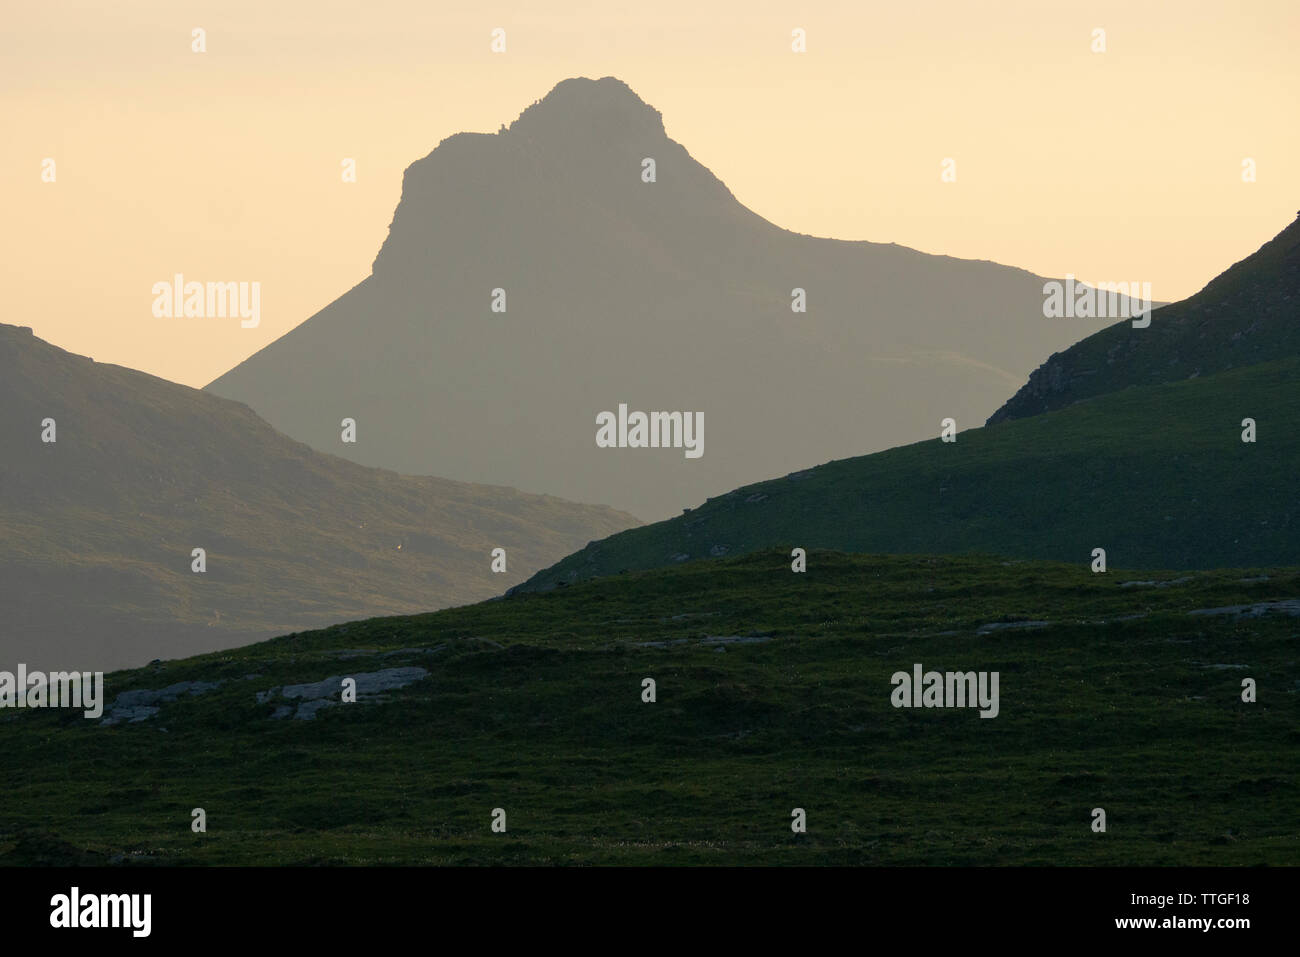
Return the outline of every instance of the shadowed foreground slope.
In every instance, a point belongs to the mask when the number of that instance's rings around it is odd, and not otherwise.
[[[1263,603],[1300,596],[1300,571],[1223,571],[1186,577],[1147,573],[1092,575],[1085,568],[984,558],[898,558],[811,552],[805,574],[793,574],[784,550],[704,562],[413,617],[358,622],[109,677],[110,695],[203,680],[217,687],[167,703],[140,722],[105,726],[66,712],[0,712],[7,782],[0,814],[0,863],[498,863],[1293,864],[1300,863],[1300,750],[1296,605]],[[890,675],[918,663],[928,670],[1000,672],[999,714],[986,720],[974,709],[895,709]],[[304,685],[329,679],[329,704],[302,721]],[[387,675],[391,688],[336,704],[342,676],[358,676],[358,688],[379,687]],[[806,809],[808,834],[791,833],[791,809]],[[1242,678],[1258,682],[1258,703],[1241,701]],[[189,830],[194,807],[206,810],[208,833]],[[507,812],[507,833],[490,832],[493,808]],[[1097,806],[1108,813],[1105,835],[1089,829]],[[657,702],[641,702],[646,677],[657,681]],[[1257,605],[1257,611],[1197,613],[1234,605]]]

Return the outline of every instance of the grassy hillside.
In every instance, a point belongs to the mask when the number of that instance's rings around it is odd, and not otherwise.
[[[106,670],[260,640],[292,630],[383,614],[413,612],[481,600],[590,540],[637,523],[626,514],[505,488],[398,475],[319,453],[276,432],[245,406],[137,372],[72,355],[36,338],[30,330],[0,324],[0,662],[45,668]],[[507,574],[492,574],[489,555],[495,546],[507,549]],[[207,573],[191,572],[191,551],[198,546],[207,551]],[[55,419],[57,442],[42,443],[42,421]],[[359,423],[359,442],[367,440],[365,420]]]
[[[418,616],[358,622],[109,677],[111,696],[194,680],[223,683],[201,694],[181,696],[144,721],[105,726],[65,712],[0,711],[6,785],[0,808],[0,863],[261,864],[483,863],[1028,864],[1299,864],[1300,860],[1300,679],[1295,616],[1191,613],[1300,595],[1300,570],[1224,571],[1175,577],[996,559],[879,557],[812,551],[805,574],[793,574],[782,550],[704,562]],[[993,720],[964,709],[894,709],[890,675],[916,663],[928,669],[999,671],[1001,712]],[[272,717],[287,704],[272,688],[399,667],[426,669],[427,677],[374,699],[324,708],[311,720]],[[1242,677],[1258,681],[1258,703],[1240,701]],[[791,809],[806,810],[808,833],[791,833]],[[493,808],[507,811],[507,833],[490,832]],[[645,676],[657,681],[657,702],[640,701]],[[1089,829],[1097,806],[1108,813],[1106,834]],[[207,833],[189,829],[195,807],[207,812]]]
[[[1065,407],[1078,401],[1127,388],[1206,376],[1226,370],[1300,354],[1300,222],[1299,218],[1250,256],[1225,271],[1194,296],[1154,311],[1150,326],[1135,329],[1128,320],[1114,324],[1053,355],[1031,375],[1027,383],[988,420],[992,424]],[[1068,319],[1059,322],[1085,322],[1090,320]]]
[[[544,589],[582,579],[696,559],[740,554],[776,544],[866,552],[935,553],[990,551],[1018,558],[1041,558],[1088,563],[1093,547],[1105,547],[1110,562],[1130,567],[1203,568],[1300,563],[1300,499],[1296,494],[1300,460],[1300,359],[1291,358],[1199,379],[1123,391],[1049,414],[960,433],[955,444],[934,439],[864,457],[843,460],[735,490],[671,520],[627,531],[590,545],[530,579],[521,590]],[[1246,417],[1257,419],[1258,442],[1242,443],[1240,422]]]

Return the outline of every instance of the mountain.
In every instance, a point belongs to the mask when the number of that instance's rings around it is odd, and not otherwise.
[[[732,560],[689,564],[429,614],[355,622],[225,652],[108,675],[102,722],[68,710],[0,711],[7,788],[0,809],[0,865],[249,865],[708,864],[721,865],[1295,865],[1300,859],[1299,664],[1295,640],[1300,573],[1217,571],[1135,585],[1119,575],[1092,575],[1085,566],[948,556],[870,556],[811,551],[806,574],[791,574],[787,553],[766,551]],[[895,708],[896,674],[984,673],[991,706]],[[356,702],[337,701],[344,676],[356,680]],[[1093,833],[1093,807],[1109,815],[1109,834]],[[207,832],[189,830],[195,805],[205,808]],[[1258,683],[1258,704],[1241,700],[1246,676]],[[795,807],[806,811],[807,833],[791,832]],[[503,810],[506,834],[494,833],[495,808]],[[654,703],[644,701],[646,677],[655,680]]]
[[[1300,354],[1300,217],[1248,258],[1232,266],[1190,298],[1154,311],[1149,328],[1134,328],[1128,321],[1112,325],[1053,355],[1032,373],[1027,383],[987,420],[989,424],[1035,415],[1119,389],[1204,376],[1229,369]]]
[[[0,663],[0,671],[25,662],[30,668],[103,670],[247,643],[291,630],[379,614],[417,611],[486,598],[580,545],[636,523],[629,515],[509,489],[398,475],[319,453],[276,432],[244,405],[143,374],[67,353],[35,337],[30,329],[0,324]],[[491,573],[490,552],[505,547],[507,574]],[[194,548],[206,549],[206,573],[192,572]],[[53,443],[43,441],[46,418],[54,421]]]
[[[777,475],[845,452],[878,450],[938,432],[946,416],[968,426],[985,419],[1042,359],[1088,332],[1087,320],[1045,320],[1043,279],[1023,270],[923,253],[892,244],[814,238],[779,228],[742,206],[721,181],[666,135],[661,115],[616,78],[565,80],[498,134],[457,133],[407,169],[391,228],[367,278],[327,307],[207,386],[208,391],[246,402],[278,429],[314,447],[373,465],[472,481],[489,481],[623,508],[644,518],[662,518],[756,477]],[[632,412],[702,413],[703,455],[688,458],[684,448],[597,447],[597,415]],[[341,448],[337,426],[344,416],[357,419],[358,442]],[[869,184],[845,201],[863,204],[888,184]],[[805,290],[807,312],[794,312],[795,289]],[[503,290],[505,312],[492,312],[494,290]],[[646,158],[655,160],[654,182],[642,181]]]
[[[952,444],[937,438],[876,454],[837,461],[732,491],[672,520],[622,532],[588,546],[517,587],[519,591],[543,590],[585,579],[725,555],[743,554],[774,545],[879,553],[995,553],[1019,559],[1053,559],[1089,565],[1093,548],[1105,548],[1110,565],[1178,569],[1300,564],[1300,503],[1295,492],[1300,460],[1300,358],[1288,358],[1196,379],[1128,389],[1054,412],[960,433]],[[1243,443],[1241,421],[1256,419],[1257,442]]]
[[[1300,514],[1293,479],[1300,466],[1300,439],[1290,426],[1300,415],[1300,224],[1299,219],[1258,252],[1225,272],[1194,297],[1156,310],[1147,329],[1122,322],[1051,358],[985,428],[962,431],[953,444],[931,439],[868,456],[839,460],[731,491],[684,515],[597,541],[517,587],[519,591],[543,590],[585,579],[694,559],[744,553],[776,544],[872,552],[994,552],[1014,557],[1089,561],[1093,547],[1128,565],[1177,569],[1300,563]],[[1255,419],[1256,442],[1242,442],[1243,419]],[[1202,375],[1183,375],[1192,358]]]

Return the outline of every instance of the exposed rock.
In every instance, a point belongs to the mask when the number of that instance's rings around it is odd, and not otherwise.
[[[343,678],[348,677],[355,679],[358,703],[381,692],[404,687],[427,676],[429,672],[421,667],[403,667],[346,676],[331,676],[316,682],[276,687],[257,693],[257,703],[265,703],[277,697],[301,700],[292,716],[301,720],[311,720],[320,709],[340,703]],[[271,716],[274,720],[286,717],[293,711],[292,706],[280,705]]]
[[[114,707],[109,715],[101,720],[102,725],[112,725],[125,722],[138,722],[143,721],[157,714],[160,709],[152,706],[137,706],[133,707]]]
[[[707,636],[698,640],[701,644],[720,648],[730,644],[742,644],[761,643],[770,641],[773,636],[769,634],[752,634],[743,636]],[[678,638],[637,642],[631,643],[636,647],[645,647],[664,648],[688,644],[697,639],[685,638]]]
[[[136,722],[143,721],[159,712],[157,704],[174,701],[183,694],[196,695],[216,689],[222,682],[187,681],[176,683],[160,690],[140,689],[120,693],[108,710],[108,714],[100,720],[102,725],[112,725],[124,722]]]
[[[1050,625],[1049,621],[1032,620],[1034,621],[1000,622],[987,623],[976,628],[976,635],[984,635],[996,631],[1008,629],[1026,629],[1046,627]]]
[[[1286,615],[1293,617],[1300,617],[1300,599],[1288,599],[1284,600],[1270,601],[1247,605],[1237,605],[1189,611],[1188,615],[1230,615],[1236,617],[1244,617],[1257,618],[1269,613]]]

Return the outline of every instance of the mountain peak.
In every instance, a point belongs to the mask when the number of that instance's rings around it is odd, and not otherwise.
[[[1076,341],[1078,327],[1042,321],[1043,278],[995,264],[930,256],[899,246],[812,238],[779,228],[741,204],[724,183],[664,132],[661,116],[616,78],[563,80],[500,134],[457,133],[408,167],[387,237],[365,282],[209,386],[210,391],[246,401],[295,438],[375,466],[540,489],[572,499],[608,501],[646,517],[662,516],[758,475],[784,474],[850,450],[878,449],[926,434],[953,408],[992,411],[1043,357]],[[615,453],[595,442],[595,417],[625,405],[632,412],[685,423],[704,411],[727,443],[697,460],[678,451]],[[339,443],[338,423],[343,414],[374,423],[358,447]],[[815,321],[790,320],[805,295],[816,304]],[[772,382],[816,382],[793,398],[773,389]]]
[[[405,172],[401,200],[371,272],[380,277],[403,276],[402,283],[424,285],[431,257],[449,261],[504,261],[516,250],[518,268],[537,268],[539,250],[548,247],[555,224],[565,222],[580,235],[593,236],[609,227],[610,217],[623,220],[618,232],[625,236],[647,231],[669,236],[668,246],[680,249],[680,233],[753,218],[717,178],[666,135],[661,114],[616,77],[564,79],[496,134],[460,133],[443,139],[431,153],[410,165]],[[644,159],[651,158],[670,186],[649,190],[642,176]]]
[[[596,132],[612,132],[620,128],[626,131],[651,132],[663,135],[662,114],[640,98],[627,83],[611,76],[598,79],[575,77],[562,80],[544,97],[526,108],[508,128],[509,132],[528,132],[549,127],[568,127],[576,122]]]

